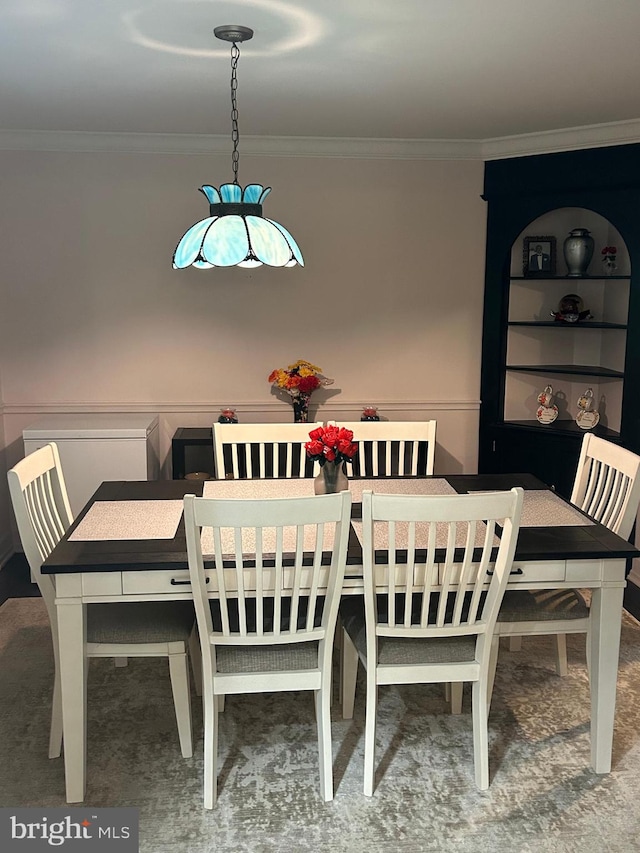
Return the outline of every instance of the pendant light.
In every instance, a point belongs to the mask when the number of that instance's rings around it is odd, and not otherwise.
[[[210,204],[210,216],[191,226],[182,237],[173,256],[173,269],[181,269],[191,266],[201,269],[232,266],[255,267],[264,264],[277,267],[305,266],[302,255],[296,242],[286,228],[274,221],[262,216],[262,203],[272,188],[250,183],[243,189],[238,182],[239,144],[237,97],[237,68],[240,52],[238,44],[253,38],[253,30],[244,26],[227,25],[214,28],[214,36],[231,43],[231,113],[233,150],[232,154],[233,182],[219,186],[203,185],[200,189]]]

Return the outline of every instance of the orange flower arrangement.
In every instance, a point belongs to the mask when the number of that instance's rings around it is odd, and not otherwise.
[[[295,422],[308,422],[308,405],[310,396],[317,388],[331,384],[334,380],[323,376],[321,368],[305,360],[299,360],[285,368],[279,368],[272,371],[267,379],[274,387],[285,392],[291,396],[294,409]]]

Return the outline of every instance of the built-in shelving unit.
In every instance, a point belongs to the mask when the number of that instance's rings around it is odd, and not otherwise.
[[[576,423],[577,401],[590,387],[601,420],[592,432],[640,452],[640,397],[633,387],[640,374],[640,294],[634,292],[634,279],[640,270],[640,146],[622,146],[616,149],[599,149],[486,163],[484,198],[489,202],[482,365],[479,472],[530,471],[566,496],[570,495],[583,431]],[[585,276],[569,276],[563,255],[563,242],[573,228],[587,228],[594,239],[594,253]],[[555,238],[556,263],[549,275],[529,274],[523,267],[525,239],[542,235]],[[576,293],[592,316],[574,323],[554,319],[563,296]],[[536,420],[539,393],[551,384],[559,414],[554,422],[544,425]],[[617,249],[614,275],[604,268],[601,249],[614,244]]]

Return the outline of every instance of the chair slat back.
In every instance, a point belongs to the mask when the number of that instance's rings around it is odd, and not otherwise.
[[[185,496],[185,524],[190,575],[199,630],[214,644],[239,645],[268,645],[321,640],[334,629],[344,575],[350,523],[351,494],[346,491],[337,494],[302,498],[255,500],[223,500]],[[215,625],[208,603],[209,592],[219,600],[219,624]],[[211,559],[212,568],[205,573],[203,547],[208,566]]]
[[[383,495],[365,491],[362,498],[364,579],[368,647],[375,656],[376,636],[412,637],[436,637],[484,634],[493,630],[512,562],[519,528],[524,490],[518,488],[507,492],[477,495],[413,496]],[[375,550],[388,549],[388,569],[375,565]],[[503,528],[498,542],[496,538],[498,524]],[[386,599],[387,607],[379,606]]]
[[[630,451],[588,432],[583,439],[571,501],[589,515],[622,537],[628,539],[637,515],[640,502],[640,457]]]
[[[213,424],[214,453],[217,479],[234,478],[295,478],[316,476],[319,466],[307,458],[303,445],[309,440],[309,432],[323,423],[311,423],[261,424]]]
[[[436,420],[422,422],[398,422],[384,421],[330,422],[354,431],[354,439],[359,445],[359,451],[353,461],[353,476],[389,477],[394,475],[405,476],[432,475],[434,470],[436,438]]]
[[[52,442],[36,450],[15,465],[7,474],[10,493],[22,545],[33,576],[37,583],[48,611],[51,623],[55,627],[55,587],[51,576],[42,574],[41,565],[61,539],[73,520],[57,446]]]

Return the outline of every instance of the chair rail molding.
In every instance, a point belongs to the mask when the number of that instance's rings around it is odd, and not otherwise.
[[[153,413],[157,414],[204,413],[219,414],[219,410],[230,402],[226,397],[222,400],[209,402],[195,401],[128,402],[124,403],[106,402],[76,402],[54,403],[5,404],[0,413],[6,416],[91,413]],[[480,406],[480,399],[438,400],[398,400],[388,401],[376,399],[374,403],[382,414],[405,411],[414,411],[418,413],[429,411],[478,411]],[[311,409],[343,413],[355,411],[359,412],[365,405],[373,403],[369,397],[364,400],[333,399],[321,400],[320,395],[315,399],[311,398]],[[238,414],[251,412],[270,413],[282,412],[283,408],[291,409],[290,402],[275,400],[243,401],[233,405]]]

